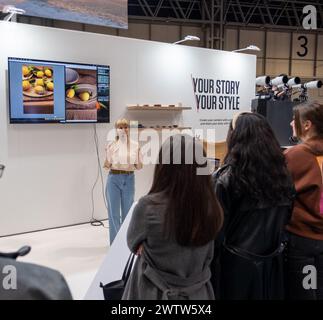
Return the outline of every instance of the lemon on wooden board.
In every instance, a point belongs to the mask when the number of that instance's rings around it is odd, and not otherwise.
[[[22,82],[22,86],[24,91],[26,91],[30,89],[31,87],[31,85],[29,81],[25,80],[23,81]]]
[[[36,79],[35,84],[37,86],[44,86],[44,80],[42,79]]]
[[[23,66],[22,69],[23,76],[25,76],[29,75],[30,71],[30,70],[27,66]]]
[[[49,91],[53,91],[54,89],[54,83],[52,82],[47,82],[46,86]]]
[[[44,87],[42,86],[35,86],[35,89],[34,89],[37,94],[41,95],[45,93]]]
[[[79,98],[83,101],[88,101],[90,98],[90,93],[86,91],[83,91],[85,92],[81,92],[79,95]]]
[[[68,98],[73,98],[75,95],[75,90],[71,88],[67,90],[66,95]]]
[[[38,79],[39,78],[43,78],[44,74],[44,72],[42,71],[37,71],[36,75]]]
[[[52,77],[52,71],[49,69],[45,69],[45,74],[48,78]]]

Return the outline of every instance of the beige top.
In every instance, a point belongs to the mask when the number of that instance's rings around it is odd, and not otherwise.
[[[129,144],[125,141],[119,139],[112,142],[107,145],[105,149],[106,151],[106,159],[104,164],[104,168],[109,169],[128,171],[133,171],[141,169],[143,166],[142,158],[142,154],[138,143],[134,141],[130,140]]]

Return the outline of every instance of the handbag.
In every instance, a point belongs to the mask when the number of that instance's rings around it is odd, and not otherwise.
[[[104,298],[106,300],[121,300],[124,291],[128,280],[130,276],[134,262],[135,254],[131,253],[126,264],[125,268],[123,272],[122,278],[119,280],[114,281],[104,285],[100,282],[100,286],[103,290]]]

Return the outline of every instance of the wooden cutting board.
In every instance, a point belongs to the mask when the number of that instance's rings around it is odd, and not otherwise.
[[[25,101],[24,103],[24,106],[54,106],[54,101],[52,100],[43,100],[41,101],[27,101],[29,102]]]

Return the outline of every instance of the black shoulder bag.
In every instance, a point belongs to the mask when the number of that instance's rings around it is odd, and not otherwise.
[[[103,290],[104,298],[106,300],[121,300],[126,286],[126,284],[130,276],[132,269],[134,261],[135,255],[131,253],[126,264],[123,274],[121,279],[104,285],[100,282],[100,286]]]

